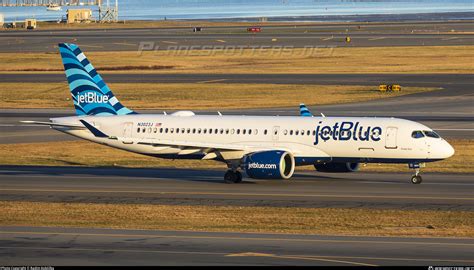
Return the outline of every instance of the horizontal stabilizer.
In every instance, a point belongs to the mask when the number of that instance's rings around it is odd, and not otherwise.
[[[81,125],[69,124],[60,123],[50,122],[31,121],[20,121],[21,123],[28,124],[44,125],[53,126],[63,127],[76,128],[85,128],[85,127]]]

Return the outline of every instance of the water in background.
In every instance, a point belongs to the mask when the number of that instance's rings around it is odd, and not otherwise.
[[[119,0],[119,20],[161,20],[165,18],[170,19],[209,19],[286,16],[284,17],[347,15],[390,14],[441,13],[454,12],[474,12],[474,0],[417,0],[411,1],[401,0],[282,0],[165,0]],[[59,12],[46,11],[46,7],[0,7],[0,13],[4,13],[5,21],[22,20],[26,18],[35,18],[39,20],[57,20],[66,15],[66,8],[90,8],[86,6],[82,7],[65,7]],[[89,7],[94,9],[94,16],[98,17],[97,7]],[[115,4],[114,0],[109,1]]]

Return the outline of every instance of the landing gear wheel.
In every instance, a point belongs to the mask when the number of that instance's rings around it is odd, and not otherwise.
[[[231,184],[232,183],[238,183],[242,181],[242,176],[240,172],[236,171],[229,170],[225,173],[224,178],[225,183]]]
[[[237,176],[237,181],[234,183],[238,183],[242,182],[243,176],[242,178],[242,174],[238,171],[235,172],[235,173]]]
[[[413,175],[411,179],[412,184],[420,184],[422,181],[422,177],[419,175]]]

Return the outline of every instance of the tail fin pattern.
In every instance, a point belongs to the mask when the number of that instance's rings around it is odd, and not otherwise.
[[[77,115],[118,115],[137,114],[122,105],[114,95],[77,45],[65,43],[59,43],[59,48],[69,86]]]

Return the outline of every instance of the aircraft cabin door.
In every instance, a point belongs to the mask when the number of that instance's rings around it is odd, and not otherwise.
[[[272,132],[272,138],[273,142],[277,142],[279,139],[279,133],[280,127],[278,126],[274,126]]]
[[[395,149],[398,147],[397,142],[397,134],[398,128],[394,127],[388,127],[387,130],[385,142],[385,148],[390,149]]]
[[[125,124],[124,122],[123,133],[123,143],[126,144],[132,144],[133,142],[133,137],[132,133],[133,129],[133,123],[131,122],[126,122]]]

